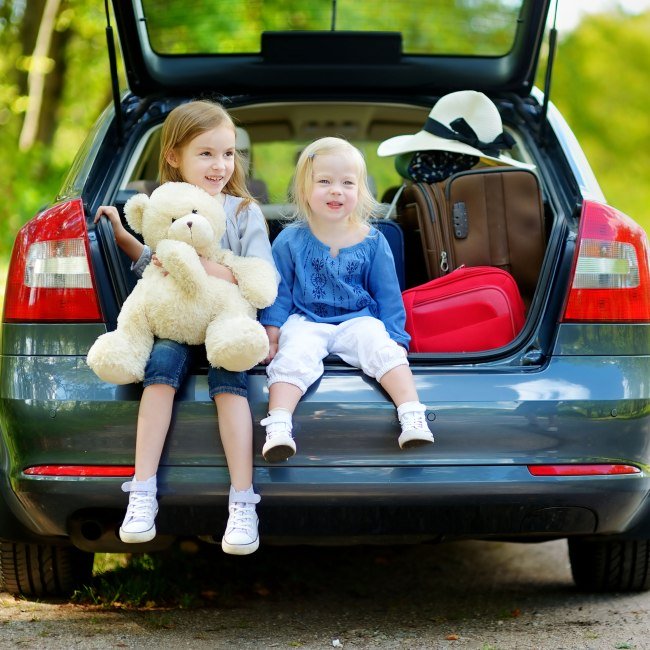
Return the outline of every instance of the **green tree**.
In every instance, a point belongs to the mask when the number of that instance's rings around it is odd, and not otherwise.
[[[551,97],[566,119],[580,142],[610,203],[632,217],[650,231],[650,172],[650,120],[648,116],[650,104],[650,87],[647,63],[650,58],[650,12],[636,16],[621,14],[595,15],[584,20],[580,27],[560,41],[553,76]]]
[[[0,205],[0,257],[6,258],[17,231],[37,210],[55,196],[80,144],[97,116],[110,99],[110,84],[104,32],[105,20],[103,3],[92,0],[7,0],[0,0],[0,189],[3,199]]]

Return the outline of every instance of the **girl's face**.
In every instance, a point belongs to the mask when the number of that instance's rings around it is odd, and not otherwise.
[[[173,150],[169,152],[167,159],[171,166],[178,169],[183,179],[187,182],[202,188],[212,196],[219,194],[230,179],[234,171],[235,159],[235,132],[229,125],[226,124],[201,133],[180,149]]]
[[[338,154],[317,154],[313,160],[311,193],[308,198],[308,202],[311,212],[310,218],[329,223],[333,223],[347,219],[357,206],[359,190],[359,182],[357,166],[351,156]]]

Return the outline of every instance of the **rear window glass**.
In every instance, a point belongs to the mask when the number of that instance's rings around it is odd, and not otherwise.
[[[156,53],[165,55],[259,53],[262,31],[389,31],[402,33],[404,54],[447,54],[489,56],[502,56],[509,52],[514,41],[519,13],[524,0],[410,0],[406,3],[400,0],[294,0],[142,0],[145,22],[151,47]]]

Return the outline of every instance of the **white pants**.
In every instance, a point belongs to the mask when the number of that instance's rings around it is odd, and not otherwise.
[[[360,317],[349,320],[337,325],[311,322],[303,316],[295,314],[290,316],[280,330],[279,345],[278,352],[267,368],[268,385],[278,382],[285,382],[296,386],[304,393],[324,372],[323,359],[329,354],[334,354],[350,365],[359,368],[366,374],[379,381],[387,372],[400,365],[408,365],[405,349],[390,338],[383,323],[379,320],[371,317]]]

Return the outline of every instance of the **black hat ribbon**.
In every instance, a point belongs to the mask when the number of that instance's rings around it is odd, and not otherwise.
[[[456,119],[450,123],[451,129],[440,122],[429,117],[425,123],[423,130],[434,135],[445,139],[458,141],[479,150],[489,156],[498,157],[501,150],[513,148],[515,142],[512,136],[504,131],[490,143],[482,142],[478,137],[475,132],[465,119],[461,117]]]

